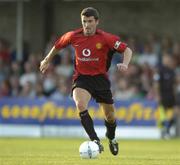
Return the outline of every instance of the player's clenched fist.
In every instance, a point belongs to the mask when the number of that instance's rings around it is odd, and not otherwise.
[[[121,71],[125,71],[129,68],[128,67],[126,64],[120,63],[118,65],[117,63],[118,70]]]
[[[49,61],[45,58],[45,59],[41,61],[40,66],[40,70],[42,73],[46,73],[45,72],[47,69],[49,65]]]

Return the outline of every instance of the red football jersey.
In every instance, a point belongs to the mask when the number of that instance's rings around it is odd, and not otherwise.
[[[83,33],[83,29],[77,29],[77,30],[65,33],[65,34],[58,39],[54,45],[56,49],[60,49],[65,47],[70,44],[74,47],[75,51],[75,75],[73,76],[77,77],[80,74],[85,75],[89,75],[106,74],[109,68],[111,62],[112,56],[112,54],[116,51],[120,52],[121,54],[126,49],[127,45],[124,43],[120,41],[119,37],[103,31],[99,29],[97,29],[95,35],[89,36],[85,36]]]

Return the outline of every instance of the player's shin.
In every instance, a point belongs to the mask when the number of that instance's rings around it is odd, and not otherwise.
[[[98,138],[94,128],[93,120],[92,119],[88,112],[88,110],[86,110],[84,111],[79,113],[79,115],[81,119],[81,123],[89,137],[92,141],[94,140],[98,140],[99,142],[99,138]]]
[[[105,120],[104,123],[105,121],[106,130],[106,134],[107,138],[111,140],[115,138],[116,122],[116,121],[113,123],[109,123],[109,122]]]
[[[109,148],[111,152],[113,155],[117,155],[119,151],[118,143],[115,138],[116,123],[116,120],[114,123],[110,123],[105,120],[105,125],[107,129],[106,134],[106,136],[109,140]]]

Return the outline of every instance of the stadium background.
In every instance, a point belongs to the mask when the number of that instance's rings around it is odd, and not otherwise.
[[[46,75],[39,74],[39,62],[50,49],[57,37],[66,32],[80,26],[80,12],[84,7],[91,6],[96,7],[100,12],[100,28],[118,35],[131,47],[134,53],[133,57],[133,61],[126,74],[119,74],[116,69],[116,65],[121,59],[119,53],[114,57],[109,75],[112,82],[112,88],[114,96],[118,119],[118,138],[152,138],[159,139],[161,135],[157,126],[159,104],[156,103],[156,98],[153,87],[153,76],[155,69],[161,62],[161,58],[165,52],[176,58],[177,88],[177,96],[179,96],[180,78],[179,70],[180,64],[180,45],[179,41],[180,31],[179,29],[180,21],[177,15],[180,15],[179,7],[180,2],[176,1],[147,0],[121,0],[87,1],[83,0],[79,1],[74,0],[70,1],[52,0],[26,0],[22,1],[8,0],[0,0],[0,109],[0,136],[31,136],[35,137],[48,136],[79,137],[86,136],[79,123],[73,102],[69,96],[72,76],[73,48],[69,47],[59,52],[60,56],[55,57]],[[102,114],[93,100],[90,104],[91,114],[94,118],[97,130],[101,137],[104,137],[103,120]],[[179,135],[179,125],[177,125],[177,131],[173,130]]]

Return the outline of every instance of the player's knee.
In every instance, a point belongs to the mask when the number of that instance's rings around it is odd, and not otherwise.
[[[106,116],[106,121],[109,123],[114,123],[115,121],[115,119],[114,115],[109,114],[107,115]]]
[[[76,101],[76,106],[77,108],[80,112],[86,110],[87,108],[86,104],[82,101]]]

